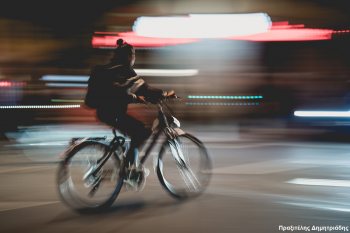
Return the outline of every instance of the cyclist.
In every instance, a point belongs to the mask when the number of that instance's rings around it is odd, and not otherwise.
[[[145,100],[149,102],[154,103],[163,98],[175,96],[174,91],[165,91],[151,87],[141,78],[137,75],[133,68],[135,60],[135,51],[132,45],[125,42],[121,39],[118,39],[116,48],[114,51],[114,55],[108,64],[97,66],[91,72],[100,72],[100,77],[104,79],[101,98],[98,107],[96,108],[97,118],[108,125],[116,128],[124,134],[128,135],[131,140],[130,147],[127,153],[126,158],[129,168],[129,172],[134,171],[139,172],[143,170],[140,166],[138,152],[140,148],[151,134],[151,130],[145,127],[143,122],[126,113],[128,104],[138,102],[145,102]]]

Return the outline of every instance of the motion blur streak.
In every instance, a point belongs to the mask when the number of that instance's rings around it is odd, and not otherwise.
[[[263,99],[263,96],[199,96],[192,95],[188,96],[188,99]]]
[[[349,33],[350,30],[340,30],[309,28],[305,28],[305,24],[291,24],[287,21],[275,22],[272,23],[267,15],[263,13],[258,14],[220,15],[190,15],[186,17],[139,17],[135,22],[132,32],[96,32],[92,39],[92,46],[96,48],[102,48],[115,47],[117,39],[122,38],[135,47],[159,47],[184,44],[197,42],[204,38],[209,38],[263,42],[284,41],[306,41],[331,40],[333,34],[345,33]],[[216,27],[212,24],[225,25],[232,20],[243,17],[241,18],[246,20],[238,21],[240,26],[233,26],[230,22],[230,28],[222,27]],[[211,25],[212,30],[206,30]],[[256,21],[258,24],[251,24]]]
[[[154,17],[147,17],[145,16],[137,18],[133,27],[133,31],[137,33],[137,35],[148,37],[171,38],[220,38],[234,36],[241,36],[265,32],[271,27],[271,19],[266,13],[252,13],[250,14],[191,14],[187,16]]]
[[[306,26],[303,24],[290,25],[288,21],[281,21],[279,22],[273,22],[270,29],[286,29],[299,28],[303,28]]]
[[[161,0],[51,1],[39,0],[33,1],[3,0],[0,10],[0,233],[65,233],[72,232],[97,233],[126,232],[179,233],[246,233],[282,233],[278,225],[326,226],[341,225],[350,226],[350,9],[349,0],[215,0]],[[105,138],[109,142],[114,136],[110,127],[99,120],[95,110],[84,105],[89,77],[93,67],[108,64],[115,55],[116,41],[121,38],[134,46],[136,59],[133,69],[152,87],[166,91],[173,90],[180,98],[165,102],[180,121],[184,131],[194,135],[203,142],[212,160],[211,183],[202,196],[186,201],[173,200],[161,187],[155,170],[164,135],[160,136],[145,166],[150,171],[144,191],[135,193],[125,190],[109,210],[83,214],[71,210],[61,202],[57,187],[57,166],[74,138]],[[156,104],[130,104],[127,113],[151,129],[158,112]],[[132,30],[136,20],[153,18],[160,21],[162,16],[172,16],[170,21],[179,19],[186,23],[177,27],[149,23],[149,29],[165,35],[144,35]],[[255,27],[259,22],[245,24],[248,20],[233,18],[246,13],[266,12],[260,27]],[[101,175],[100,191],[104,191],[106,179],[113,178],[108,167]],[[118,136],[126,137],[125,149],[130,148],[130,138],[118,131]],[[236,34],[238,29],[245,33],[257,29],[253,34]],[[91,147],[83,156],[96,149]],[[140,149],[140,157],[146,152]]]
[[[0,87],[11,87],[12,86],[11,82],[5,81],[1,81],[0,83]]]
[[[192,38],[164,38],[146,37],[140,36],[133,32],[124,32],[122,33],[114,33],[114,36],[110,35],[97,35],[93,36],[92,41],[92,46],[95,48],[107,48],[116,46],[116,42],[120,37],[126,41],[131,44],[135,47],[160,47],[176,45],[192,43],[199,41],[198,39]],[[110,34],[107,31],[106,34]]]
[[[342,118],[346,117],[350,117],[350,111],[295,111],[294,114],[294,116],[301,117],[338,117]]]
[[[272,26],[269,31],[253,35],[243,36],[238,36],[232,37],[229,39],[236,40],[259,41],[307,41],[324,40],[328,40],[332,39],[332,34],[336,31],[329,29],[318,29],[304,28],[304,24],[291,25],[287,22],[274,22]]]
[[[138,75],[142,76],[163,77],[181,77],[194,76],[198,74],[200,72],[196,69],[135,69],[135,71]],[[65,82],[87,82],[89,78],[89,76],[77,75],[44,75],[40,80],[44,81]],[[58,86],[63,87],[68,86],[71,84],[65,83],[47,83],[47,86]],[[82,86],[80,87],[84,87],[87,85],[83,84],[72,84],[72,86],[77,85],[77,87]]]
[[[25,83],[23,82],[18,82],[4,81],[0,81],[0,87],[21,87],[25,85]]]
[[[47,83],[46,86],[51,87],[64,87],[79,88],[84,88],[88,86],[87,84],[83,84],[71,83]]]
[[[80,108],[80,105],[15,105],[13,106],[0,106],[0,109],[57,109],[74,108]]]
[[[45,75],[39,80],[48,81],[60,81],[77,82],[85,82],[89,79],[88,78],[87,76],[81,76],[73,75],[75,76],[69,75]]]
[[[334,205],[338,204],[339,205],[339,203],[334,203],[330,202],[325,204],[315,203],[316,204],[310,203],[312,204],[303,202],[302,203],[292,202],[284,202],[284,204],[306,208],[316,209],[323,210],[333,211],[342,212],[350,212],[350,208],[339,207],[335,207],[331,205],[333,204]],[[340,205],[344,206],[343,205],[343,203],[340,203]],[[326,201],[322,201],[323,203]]]
[[[236,102],[222,103],[216,102],[210,103],[202,102],[204,103],[196,102],[187,102],[186,105],[191,106],[256,106],[260,104],[261,103],[256,102],[252,103],[244,103]]]
[[[350,187],[350,181],[348,180],[340,180],[322,179],[311,179],[301,178],[297,178],[287,182],[287,183],[294,184],[303,185],[320,186],[324,186],[341,187]]]
[[[135,70],[139,75],[146,76],[158,76],[179,77],[194,76],[198,74],[198,70],[194,69],[186,69],[182,70],[178,69],[179,70],[171,69],[167,70],[163,69],[164,70],[156,69],[135,69]]]
[[[51,99],[51,102],[58,103],[68,103],[66,102],[75,103],[82,103],[85,101],[83,100],[76,100],[62,99]]]

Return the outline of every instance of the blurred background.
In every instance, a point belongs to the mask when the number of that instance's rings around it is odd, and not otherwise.
[[[350,122],[350,12],[348,0],[112,0],[88,1],[1,0],[0,7],[0,227],[4,232],[189,232],[280,232],[287,226],[349,226],[350,198],[349,146]],[[164,193],[154,173],[148,177],[145,190],[141,193],[122,193],[111,210],[97,215],[79,215],[63,205],[59,198],[55,181],[57,166],[72,137],[112,136],[110,129],[96,121],[94,111],[85,107],[83,103],[91,68],[110,61],[117,38],[122,38],[136,48],[135,71],[152,86],[168,90],[173,88],[182,100],[170,104],[185,130],[193,134],[205,143],[213,162],[212,181],[203,196],[188,202],[177,202]],[[130,112],[145,121],[151,121],[156,112],[155,106],[130,105]],[[157,155],[155,150],[145,166],[151,169]]]
[[[335,116],[323,117],[294,117],[294,111],[349,111],[349,100],[348,93],[350,85],[349,70],[349,8],[346,0],[329,1],[325,0],[311,1],[235,1],[226,0],[214,1],[169,1],[165,0],[129,1],[62,1],[49,2],[40,0],[24,2],[15,0],[2,2],[0,12],[0,128],[3,133],[25,125],[95,122],[94,112],[84,107],[83,102],[90,69],[95,65],[108,62],[116,40],[121,37],[136,47],[136,71],[155,87],[175,90],[184,100],[174,106],[180,119],[198,122],[235,122],[242,131],[263,125],[267,126],[279,122],[278,127],[304,128],[317,129],[319,133],[330,132],[347,133],[348,118]],[[145,36],[140,32],[142,16],[157,17],[186,18],[190,15],[204,15],[203,20],[189,29],[208,33],[187,35],[183,34],[181,22],[176,26],[164,23],[162,30],[157,23],[158,30],[172,31],[171,35],[152,35],[152,30]],[[212,20],[215,15],[242,15],[248,13],[265,13],[265,25],[243,18]],[[239,35],[243,28],[253,30]]]

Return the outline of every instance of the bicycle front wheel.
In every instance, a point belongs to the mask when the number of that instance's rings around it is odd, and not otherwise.
[[[211,161],[206,149],[201,141],[189,134],[178,135],[176,139],[164,141],[159,154],[157,168],[157,174],[161,184],[174,198],[180,199],[184,199],[197,196],[203,192],[209,183],[211,175]]]
[[[67,205],[76,210],[81,211],[98,210],[109,206],[113,203],[120,191],[124,181],[120,175],[121,163],[118,157],[114,151],[110,151],[110,147],[102,142],[94,141],[86,141],[77,145],[67,153],[64,160],[59,165],[57,180],[59,193],[62,199]],[[107,160],[99,170],[100,162],[108,155],[110,155]]]

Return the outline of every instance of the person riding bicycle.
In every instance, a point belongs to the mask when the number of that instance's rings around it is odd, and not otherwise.
[[[164,98],[175,96],[174,91],[165,91],[151,87],[140,77],[136,73],[132,67],[133,67],[135,60],[135,51],[132,45],[125,42],[121,39],[118,39],[116,48],[114,51],[114,55],[108,64],[103,65],[99,65],[93,68],[92,73],[99,73],[99,77],[104,79],[102,89],[103,93],[96,109],[97,118],[102,122],[117,129],[124,134],[128,135],[131,140],[130,147],[125,157],[130,169],[137,168],[139,167],[138,154],[139,149],[151,134],[151,130],[145,126],[143,122],[135,118],[127,113],[128,104],[132,103],[145,102],[145,101],[155,103]]]

